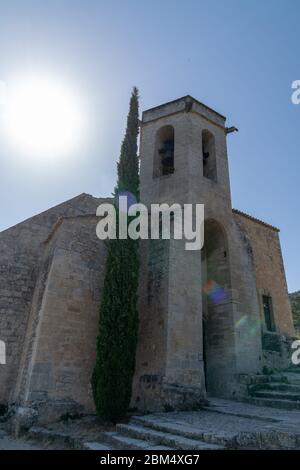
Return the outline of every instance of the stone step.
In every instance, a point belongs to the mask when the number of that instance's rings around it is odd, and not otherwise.
[[[117,426],[117,431],[123,435],[144,440],[153,442],[159,445],[163,445],[172,447],[177,449],[188,450],[213,450],[224,449],[223,445],[210,444],[201,440],[191,439],[177,434],[173,434],[169,432],[163,432],[152,429],[141,425],[133,424],[121,424]]]
[[[287,372],[285,375],[285,376],[287,379],[288,383],[295,384],[300,384],[300,374],[291,372]]]
[[[300,394],[298,393],[294,393],[287,391],[280,391],[264,389],[265,390],[259,390],[253,393],[253,397],[266,398],[278,400],[286,400],[298,402],[300,406]]]
[[[279,391],[295,393],[300,395],[300,384],[289,383],[285,383],[269,382],[271,383],[263,384],[256,384],[249,387],[249,390],[250,394],[255,394],[255,392],[260,391],[268,391],[266,390],[275,391]]]
[[[263,406],[281,409],[290,410],[300,410],[300,402],[284,399],[265,398],[261,397],[253,397],[255,396],[245,399],[245,402],[259,406]]]
[[[299,384],[295,383],[272,383],[270,384],[269,384],[271,389],[273,390],[284,391],[295,393],[298,393],[300,396],[300,382]]]
[[[269,378],[268,379],[267,382],[273,382],[286,383],[287,380],[285,372],[284,374],[273,374],[265,377]]]
[[[275,373],[277,374],[268,374],[270,375],[262,374],[258,374],[254,376],[251,377],[250,382],[248,381],[249,379],[247,376],[246,381],[247,382],[244,382],[245,378],[246,377],[240,377],[240,383],[245,383],[249,385],[263,384],[271,382],[284,382],[286,381],[285,374],[279,373]]]
[[[293,373],[300,374],[300,365],[295,366],[297,365],[290,367],[286,370],[287,373],[291,373],[289,372]]]
[[[61,448],[66,448],[80,450],[114,450],[113,447],[104,442],[86,442],[81,439],[75,438],[65,433],[51,430],[41,427],[31,427],[26,435],[27,438],[31,438],[35,441],[54,444]]]
[[[101,436],[104,441],[113,446],[117,449],[122,450],[175,450],[174,448],[158,445],[156,443],[130,437],[123,435],[118,432],[104,432]]]
[[[235,443],[236,434],[233,430],[232,433],[224,432],[219,430],[212,432],[205,428],[201,429],[199,426],[195,427],[193,425],[189,424],[180,423],[165,419],[161,419],[157,417],[138,416],[131,419],[131,423],[139,425],[164,433],[172,434],[192,439],[219,446],[223,448],[226,446],[234,447]]]
[[[253,384],[276,382],[285,383],[287,382],[286,373],[286,372],[282,373],[279,373],[267,375],[259,375],[253,382]]]
[[[50,430],[46,428],[35,426],[37,427],[31,427],[28,432],[26,436],[40,442],[49,443],[53,443],[57,445],[62,447],[66,447],[74,449],[81,449],[82,445],[81,441],[65,433],[56,431]]]
[[[82,449],[85,450],[104,451],[110,450],[114,450],[114,448],[106,443],[96,442],[84,442],[82,445]]]

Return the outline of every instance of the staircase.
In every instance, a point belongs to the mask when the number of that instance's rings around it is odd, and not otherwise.
[[[292,372],[287,372],[284,379],[280,376],[258,376],[250,386],[252,395],[249,399],[251,404],[236,401],[210,397],[208,406],[197,411],[166,412],[132,417],[128,423],[118,424],[114,431],[89,432],[89,428],[71,423],[62,431],[60,427],[52,429],[33,427],[27,432],[27,437],[35,442],[42,441],[44,446],[50,445],[55,448],[66,448],[102,451],[121,450],[166,451],[177,450],[199,450],[246,449],[300,449],[300,410],[294,409],[300,402],[295,397],[299,397],[300,379],[300,374]],[[255,406],[252,401],[257,401],[268,406]],[[290,411],[286,410],[288,406],[294,406]],[[287,380],[294,381],[288,384]],[[277,401],[281,404],[279,409]]]
[[[160,451],[165,450],[217,450],[226,448],[225,447],[221,437],[219,443],[211,443],[209,437],[205,436],[200,432],[195,434],[190,427],[169,422],[167,423],[145,416],[146,417],[136,417],[131,420],[129,424],[118,424],[116,432],[106,432],[101,435],[102,442],[106,442],[110,447],[115,449],[152,450],[156,450]]]
[[[32,427],[26,435],[35,441],[43,441],[54,445],[58,448],[69,448],[104,451],[117,450],[142,450],[146,451],[197,450],[247,449],[300,449],[300,368],[291,368],[279,374],[263,375],[252,376],[247,384],[248,396],[241,402],[210,397],[208,406],[198,411],[160,413],[149,415],[132,417],[128,423],[118,424],[113,432],[99,432],[96,442],[94,437],[81,437],[51,429]]]
[[[294,410],[300,410],[300,368],[291,368],[281,374],[282,375],[276,375],[264,376],[264,379],[258,382],[248,386],[249,397],[246,402],[261,406],[267,406],[281,409]]]

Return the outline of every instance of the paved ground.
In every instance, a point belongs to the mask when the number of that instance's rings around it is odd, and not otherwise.
[[[113,432],[109,433],[122,445],[133,444],[127,448],[143,448],[144,443],[149,448],[149,440],[154,435],[156,444],[170,447],[170,436],[178,438],[171,448],[192,448],[193,443],[201,441],[208,443],[223,445],[227,448],[282,448],[291,449],[300,448],[300,410],[282,410],[215,398],[210,398],[210,406],[200,411],[159,413],[132,418],[131,422],[120,426],[117,433]],[[98,423],[96,417],[90,417],[64,423],[58,423],[47,430],[36,428],[38,432],[29,434],[27,439],[17,440],[9,437],[5,431],[0,429],[0,450],[23,450],[54,449],[67,448],[65,438],[69,436],[83,443],[91,441],[99,446],[103,440],[106,429]],[[45,439],[44,432],[58,433],[56,440]],[[176,442],[187,444],[186,438],[190,438],[189,447],[176,447]]]
[[[161,413],[153,415],[154,419],[165,420],[191,427],[191,428],[219,434],[220,433],[228,436],[240,433],[255,433],[272,432],[296,434],[300,436],[300,410],[285,410],[259,406],[240,402],[216,398],[209,398],[210,403],[206,410],[195,412],[183,412]]]
[[[217,398],[209,398],[210,405],[209,409],[212,411],[227,415],[239,416],[254,420],[257,422],[261,421],[266,423],[268,422],[273,423],[276,428],[284,426],[285,428],[295,432],[300,432],[300,410],[288,410],[269,407],[258,406],[250,404]]]
[[[44,447],[40,447],[36,444],[27,443],[20,440],[13,439],[9,437],[4,437],[6,438],[0,438],[0,450],[40,450]]]

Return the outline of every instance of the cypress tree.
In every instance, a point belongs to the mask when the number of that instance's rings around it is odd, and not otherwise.
[[[107,421],[116,422],[126,414],[131,398],[138,330],[137,296],[139,263],[138,254],[138,241],[129,239],[117,239],[107,241],[107,256],[105,277],[99,319],[99,333],[97,339],[97,356],[92,378],[92,390],[98,416]],[[138,112],[139,100],[137,88],[134,88],[131,96],[125,136],[122,143],[119,161],[117,165],[118,177],[115,193],[116,199],[119,192],[126,191],[131,193],[138,201],[139,197],[139,168],[137,152],[137,141],[139,129]],[[117,237],[118,235],[118,222],[117,224]],[[116,203],[116,212],[118,208]]]

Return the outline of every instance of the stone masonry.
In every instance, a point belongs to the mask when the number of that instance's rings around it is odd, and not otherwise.
[[[228,130],[223,116],[194,99],[188,96],[143,112],[141,124],[141,200],[147,207],[152,203],[203,203],[205,207],[205,245],[201,251],[185,251],[185,240],[150,240],[141,242],[141,266],[139,296],[140,327],[132,401],[132,407],[145,411],[190,408],[205,402],[207,394],[227,398],[238,398],[241,392],[239,377],[259,374],[264,366],[283,369],[289,365],[290,345],[294,333],[279,239],[277,229],[244,213],[232,209],[226,140]],[[94,365],[100,300],[105,270],[106,245],[96,237],[96,207],[104,200],[83,194],[0,233],[0,339],[6,343],[7,365],[0,365],[0,403],[31,407],[37,410],[39,422],[53,421],[66,412],[94,412],[90,383],[91,373]],[[271,299],[274,328],[269,332],[265,321],[267,299]],[[210,285],[221,294],[217,301],[210,292]]]

